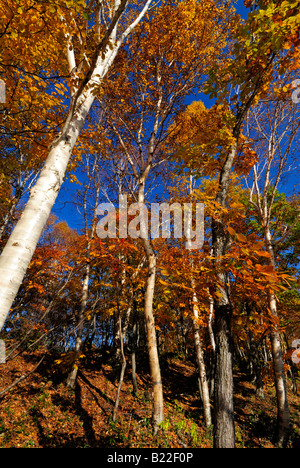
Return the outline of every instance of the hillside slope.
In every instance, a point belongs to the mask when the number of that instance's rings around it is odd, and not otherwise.
[[[118,377],[109,363],[96,359],[91,356],[85,358],[79,371],[78,381],[74,391],[67,389],[61,379],[61,375],[52,358],[47,356],[35,371],[2,396],[0,403],[0,448],[16,447],[21,448],[87,448],[91,447],[106,448],[204,448],[212,448],[212,430],[204,427],[201,405],[197,389],[197,376],[193,365],[177,358],[170,358],[163,371],[165,402],[165,421],[159,434],[152,436],[150,420],[151,416],[150,383],[149,376],[141,371],[138,375],[139,394],[135,399],[132,395],[132,386],[129,365],[122,388],[120,404],[117,420],[113,422],[112,417],[118,384]],[[253,385],[245,380],[245,376],[238,373],[235,377],[235,400],[237,447],[273,448],[272,437],[276,419],[276,399],[273,386],[265,388],[265,400],[258,399]],[[24,354],[0,367],[0,391],[7,387],[17,379],[33,370],[41,358],[41,354],[37,352],[33,354]],[[299,397],[290,394],[290,405],[293,427],[290,447],[300,448],[300,416]]]

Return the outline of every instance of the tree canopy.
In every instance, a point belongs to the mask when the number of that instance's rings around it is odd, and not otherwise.
[[[296,95],[299,66],[300,2],[260,0],[237,3],[220,0],[49,0],[45,1],[15,0],[14,4],[0,0],[1,23],[0,78],[5,85],[5,99],[0,105],[0,313],[1,337],[6,343],[6,364],[0,364],[6,383],[9,363],[26,356],[43,356],[28,374],[0,387],[1,405],[5,405],[11,391],[40,369],[50,379],[60,381],[77,392],[86,372],[96,371],[96,361],[112,367],[117,383],[110,415],[105,424],[117,424],[122,405],[122,389],[131,375],[133,399],[138,402],[142,376],[149,375],[151,423],[155,440],[163,440],[169,425],[165,385],[172,359],[194,369],[193,391],[201,402],[201,416],[196,424],[212,434],[214,448],[235,447],[241,443],[235,405],[237,382],[249,381],[261,402],[273,384],[276,427],[269,438],[280,447],[296,446],[300,422],[290,418],[289,400],[297,395],[300,339],[299,240],[300,230],[299,181],[299,149],[300,109]],[[191,248],[192,236],[201,239],[197,248]],[[93,389],[103,396],[105,388]],[[90,446],[97,446],[95,436]]]

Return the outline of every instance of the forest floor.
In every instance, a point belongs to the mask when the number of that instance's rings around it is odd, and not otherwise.
[[[138,397],[133,398],[130,369],[127,368],[121,396],[117,421],[113,421],[112,416],[118,384],[118,377],[110,365],[97,358],[84,360],[80,366],[77,384],[74,390],[67,389],[53,363],[48,356],[35,371],[2,396],[0,400],[0,448],[191,448],[212,448],[212,429],[206,429],[203,422],[203,414],[197,388],[197,376],[193,364],[174,357],[169,359],[163,370],[163,376],[165,403],[165,420],[160,431],[156,436],[152,435],[151,422],[150,380],[148,374],[138,373]],[[274,448],[272,440],[275,431],[276,415],[276,400],[274,386],[266,386],[264,400],[256,396],[255,387],[249,382],[244,374],[235,374],[235,413],[237,448]],[[41,357],[38,351],[32,354],[24,353],[19,357],[0,366],[0,391],[22,376],[34,369]],[[292,425],[291,448],[300,448],[300,397],[289,393],[289,399]]]

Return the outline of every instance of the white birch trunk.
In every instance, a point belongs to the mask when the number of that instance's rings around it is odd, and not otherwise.
[[[197,362],[198,366],[199,378],[201,389],[203,403],[205,423],[207,427],[212,425],[211,411],[209,390],[206,369],[202,344],[199,327],[198,299],[195,290],[193,296],[193,321],[194,341],[196,353]],[[191,284],[194,291],[195,288],[195,282],[193,277],[191,275]]]
[[[26,272],[40,237],[57,197],[65,175],[72,152],[95,98],[93,94],[95,87],[99,86],[110,68],[121,46],[126,38],[143,17],[149,7],[152,0],[147,0],[141,12],[126,30],[122,33],[118,41],[111,39],[116,39],[119,19],[124,12],[128,3],[126,0],[115,0],[115,15],[111,22],[112,26],[109,30],[109,35],[103,38],[104,44],[104,51],[100,47],[95,62],[87,75],[87,81],[82,87],[80,94],[73,92],[72,104],[65,124],[58,138],[53,143],[37,183],[31,191],[31,195],[22,215],[8,241],[0,257],[0,330],[2,329]],[[68,56],[69,65],[71,68],[73,58]],[[106,47],[110,41],[110,47]]]
[[[124,380],[124,377],[127,363],[124,351],[124,336],[125,336],[122,332],[122,322],[121,315],[119,312],[119,320],[120,340],[120,345],[122,360],[122,364],[119,383],[117,393],[114,409],[113,414],[113,421],[115,421],[117,416],[117,413],[119,405],[121,388]]]
[[[78,360],[80,356],[83,340],[83,333],[86,316],[86,311],[89,295],[90,265],[90,260],[91,246],[95,235],[96,227],[96,214],[99,201],[100,186],[99,181],[96,190],[96,195],[94,203],[92,229],[89,235],[87,199],[90,190],[91,180],[88,184],[85,188],[84,199],[83,206],[84,210],[85,234],[87,241],[85,273],[83,278],[82,289],[81,305],[76,334],[77,334],[76,339],[75,354],[74,361],[71,372],[69,374],[67,380],[67,387],[74,389],[75,387],[78,370]],[[94,164],[93,173],[99,170],[99,155],[97,155]],[[89,168],[87,166],[87,172],[90,178]]]
[[[204,415],[206,426],[208,427],[212,425],[211,411],[209,390],[207,376],[206,368],[204,358],[202,343],[200,335],[199,325],[198,298],[195,289],[195,280],[191,271],[191,284],[193,291],[193,319],[194,341],[198,366],[199,378],[201,389],[204,411]],[[191,247],[191,235],[192,217],[192,213],[188,211],[188,216],[187,231],[186,235],[187,239],[187,248],[190,249]],[[192,176],[190,176],[190,194],[192,194]],[[193,260],[190,260],[191,270],[193,269]]]
[[[198,309],[198,300],[196,294],[194,294],[193,301],[193,317],[194,339],[198,366],[199,374],[199,379],[201,386],[203,404],[204,412],[205,423],[207,427],[210,427],[212,424],[209,389],[203,351],[198,322],[199,318]]]
[[[79,113],[75,115],[65,127],[60,138],[53,144],[39,178],[31,193],[29,200],[2,253],[0,259],[0,329],[2,329],[7,316],[25,275],[42,232],[50,214],[63,181],[71,154],[87,115],[90,109],[94,99],[90,91],[82,105]]]
[[[270,335],[273,362],[275,386],[276,390],[277,404],[278,445],[280,447],[286,447],[289,438],[290,430],[290,417],[287,393],[286,377],[285,374],[280,336],[277,324],[273,324],[273,328]],[[270,263],[275,269],[275,263],[274,252],[272,244],[272,236],[269,227],[267,226],[264,231],[266,248],[270,255]],[[269,290],[268,295],[269,308],[273,317],[276,319],[278,318],[277,305],[275,294]]]
[[[141,226],[141,231],[144,235],[142,239],[148,263],[148,272],[147,276],[144,306],[145,323],[146,327],[148,351],[152,388],[153,402],[152,419],[154,434],[158,433],[159,425],[164,419],[164,408],[163,389],[157,344],[155,321],[153,311],[153,303],[155,287],[156,273],[156,255],[148,238],[145,236],[146,227],[142,221]],[[144,204],[145,201],[144,196],[144,180],[139,179],[139,203]]]
[[[213,299],[211,295],[209,295],[210,308],[208,324],[208,328],[209,332],[210,340],[213,351],[214,353],[216,349],[216,347],[215,340],[212,323],[213,319],[214,309],[214,303]]]
[[[268,150],[265,157],[265,171],[260,174],[256,164],[253,169],[253,185],[250,194],[250,201],[255,207],[259,215],[264,232],[264,241],[266,249],[270,256],[269,265],[275,269],[276,265],[271,233],[270,229],[271,211],[274,203],[275,193],[287,161],[288,152],[281,155],[277,170],[277,174],[275,183],[271,183],[272,175],[272,165],[276,166],[276,152],[280,153],[280,141],[282,137],[277,141],[277,120],[275,122],[268,140]],[[277,401],[277,428],[278,446],[285,448],[288,442],[290,433],[290,416],[287,392],[286,378],[285,374],[280,336],[276,320],[278,320],[278,314],[276,297],[273,291],[268,291],[268,305],[275,322],[272,327],[270,335],[274,374],[274,379]],[[263,173],[264,176],[262,193],[259,183]],[[252,198],[255,191],[257,196],[257,203],[254,203]],[[271,196],[269,194],[271,188]]]

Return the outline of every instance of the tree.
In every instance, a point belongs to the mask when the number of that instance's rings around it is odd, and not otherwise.
[[[82,284],[82,293],[80,309],[76,333],[76,339],[74,361],[72,368],[67,379],[67,385],[71,388],[75,387],[78,368],[78,362],[81,353],[83,336],[84,324],[86,320],[88,299],[89,295],[89,288],[91,269],[90,264],[92,243],[96,233],[96,213],[99,202],[100,188],[100,179],[99,181],[100,165],[99,160],[101,156],[99,152],[95,156],[92,164],[87,157],[85,170],[88,180],[84,187],[83,198],[84,235],[85,239],[85,245],[81,247],[85,261]],[[93,188],[95,193],[93,203],[91,203],[91,194]],[[89,206],[92,205],[92,214],[89,213]],[[91,216],[91,227],[89,224],[89,219]],[[88,197],[90,202],[88,207]]]
[[[48,218],[62,183],[74,147],[99,89],[118,52],[126,39],[143,17],[150,5],[151,0],[145,1],[138,10],[134,3],[127,0],[116,0],[112,3],[108,2],[97,3],[75,2],[70,2],[70,9],[63,9],[61,5],[52,2],[49,7],[55,14],[59,32],[64,35],[67,54],[68,69],[71,76],[70,88],[71,96],[71,101],[67,115],[57,138],[52,142],[49,153],[36,185],[32,188],[29,200],[0,257],[0,273],[2,278],[1,295],[0,327],[2,328],[29,264],[43,228]],[[74,27],[80,31],[75,44]],[[130,21],[125,13],[126,9],[134,16]]]
[[[195,138],[186,144],[183,150],[191,168],[198,165],[198,173],[207,173],[218,170],[219,175],[218,188],[215,200],[217,205],[222,211],[212,218],[212,245],[217,275],[214,299],[216,351],[214,447],[235,447],[232,364],[233,354],[231,323],[233,310],[230,295],[228,271],[224,268],[223,259],[230,243],[230,236],[225,226],[224,218],[228,204],[228,196],[233,166],[238,156],[242,126],[249,110],[267,90],[278,70],[282,73],[287,68],[293,66],[293,61],[297,56],[297,52],[293,45],[296,41],[295,34],[299,29],[296,25],[294,3],[288,1],[283,8],[270,2],[261,1],[256,3],[247,21],[237,26],[233,41],[233,46],[227,60],[219,67],[213,67],[210,71],[206,89],[218,102],[198,119],[193,130]],[[209,139],[210,122],[214,122],[213,127],[216,131]]]
[[[58,57],[64,53],[63,44],[59,38],[61,28],[55,22],[49,4],[40,4],[33,6],[32,2],[26,0],[20,5],[10,5],[4,1],[0,1],[0,11],[3,22],[1,28],[1,50],[0,69],[2,82],[6,84],[6,92],[5,101],[0,106],[1,159],[0,164],[1,196],[1,206],[0,210],[3,215],[0,224],[0,237],[7,236],[15,220],[16,210],[21,199],[24,201],[38,174],[46,157],[47,148],[61,123],[66,108],[62,100],[62,93],[68,92],[62,81],[67,74],[63,66],[63,61],[58,61]]]
[[[249,193],[249,200],[259,219],[263,235],[266,250],[269,254],[268,265],[275,270],[276,266],[276,257],[271,222],[278,188],[284,176],[288,176],[287,172],[293,169],[293,154],[296,150],[295,142],[299,132],[300,122],[299,113],[296,106],[290,101],[277,100],[272,91],[260,105],[255,107],[249,114],[247,120],[247,140],[252,141],[251,150],[256,152],[257,161],[253,167],[251,184],[248,179]],[[278,327],[276,323],[271,333],[271,339],[278,412],[278,438],[280,446],[286,446],[290,430],[290,422],[286,383],[282,354],[281,340]],[[271,289],[268,294],[268,306],[274,318],[278,318],[276,294]],[[280,244],[291,232],[300,217],[300,212],[293,225],[287,228],[281,239],[276,239],[276,244]],[[276,88],[283,87],[285,83],[278,79],[276,83]]]
[[[239,40],[235,46],[236,58],[221,73],[222,79],[218,72],[212,73],[217,87],[223,82],[223,87],[219,89],[221,93],[226,94],[225,82],[230,81],[233,89],[237,86],[238,91],[231,101],[235,109],[235,122],[232,129],[232,135],[235,141],[223,160],[219,181],[219,188],[216,199],[221,206],[226,207],[226,203],[231,171],[238,150],[238,146],[242,125],[249,109],[267,89],[276,69],[282,71],[291,64],[295,54],[293,46],[294,35],[298,28],[294,22],[295,17],[294,2],[287,2],[283,8],[270,2],[257,2],[258,9],[251,13],[247,22],[239,28],[238,34]],[[234,432],[233,393],[232,368],[231,321],[232,313],[230,297],[230,292],[227,287],[228,277],[227,272],[220,268],[219,281],[223,286],[219,287],[220,296],[215,302],[215,327],[217,356],[216,371],[215,400],[215,418],[214,433],[215,447],[234,447]],[[222,220],[217,219],[212,222],[213,249],[217,268],[221,266],[219,260],[226,251],[229,239],[224,228]],[[279,445],[284,441],[279,436]]]
[[[144,307],[151,375],[153,390],[153,424],[155,432],[163,419],[163,392],[157,345],[153,305],[157,265],[156,253],[148,234],[148,225],[143,216],[149,179],[154,176],[159,178],[158,170],[169,157],[166,141],[169,137],[170,125],[176,114],[182,107],[185,97],[199,86],[209,65],[215,60],[220,60],[221,51],[225,44],[225,32],[231,20],[232,12],[226,5],[214,1],[200,2],[196,0],[166,2],[159,7],[156,15],[147,21],[132,35],[129,47],[123,50],[123,65],[117,64],[122,72],[118,77],[122,98],[112,89],[105,91],[106,98],[103,103],[108,113],[107,119],[121,154],[120,165],[124,173],[129,171],[135,180],[137,188],[136,192],[137,210],[140,209],[140,236],[148,263],[148,275],[145,288],[145,300]]]

